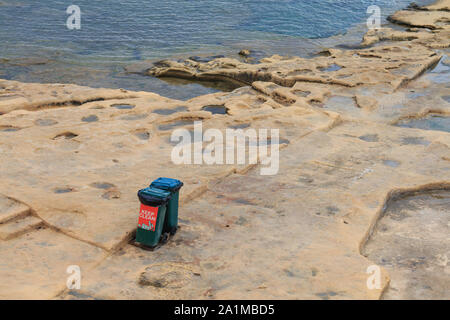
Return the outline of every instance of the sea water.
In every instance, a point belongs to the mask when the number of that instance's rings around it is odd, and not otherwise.
[[[411,0],[156,0],[68,0],[0,0],[0,78],[31,82],[73,83],[95,87],[103,87],[153,91],[169,97],[183,99],[227,88],[214,83],[200,84],[178,80],[162,80],[136,73],[142,71],[154,61],[167,58],[184,58],[194,55],[223,55],[234,58],[241,49],[251,49],[261,56],[274,54],[307,56],[325,46],[332,46],[341,43],[355,44],[367,30],[365,22],[369,16],[366,9],[371,5],[379,5],[384,23],[387,15],[407,6]],[[71,5],[78,5],[81,11],[80,29],[69,30],[66,24],[69,14],[65,10]],[[431,1],[415,1],[421,4]]]

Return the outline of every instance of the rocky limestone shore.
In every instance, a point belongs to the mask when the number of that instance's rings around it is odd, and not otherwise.
[[[231,299],[379,299],[384,293],[387,298],[448,298],[448,233],[450,178],[450,135],[448,126],[438,130],[433,127],[435,119],[446,122],[450,113],[449,61],[450,33],[450,0],[442,0],[425,7],[412,6],[391,16],[390,21],[400,26],[369,31],[364,37],[360,48],[351,50],[327,49],[313,58],[272,56],[252,64],[229,58],[157,62],[147,73],[152,76],[185,78],[200,81],[220,80],[240,86],[237,90],[200,96],[187,101],[174,100],[149,92],[90,88],[67,84],[42,84],[0,80],[0,278],[0,299]],[[195,120],[202,120],[204,129],[251,128],[280,129],[280,168],[277,175],[261,177],[257,165],[176,165],[171,162],[171,131],[177,128],[192,129]],[[153,251],[146,251],[132,245],[138,214],[137,191],[159,176],[174,177],[183,181],[180,212],[180,230],[168,243]],[[66,268],[78,264],[82,271],[81,290],[68,290]],[[380,288],[367,288],[367,268],[375,264],[381,266],[382,282]],[[439,230],[442,246],[431,250],[427,234],[433,227]],[[410,120],[431,120],[431,130],[411,127]],[[399,215],[405,202],[413,201],[404,215]],[[412,240],[416,241],[409,250],[397,250]],[[211,107],[224,109],[223,114],[212,114]],[[417,228],[430,221],[430,228]],[[432,280],[424,270],[433,270]],[[418,264],[423,270],[413,275]],[[431,220],[423,213],[432,212]]]

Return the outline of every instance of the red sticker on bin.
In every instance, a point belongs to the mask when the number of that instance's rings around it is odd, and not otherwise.
[[[139,217],[138,226],[140,228],[145,229],[143,230],[155,231],[155,229],[158,213],[158,207],[152,207],[141,204]]]

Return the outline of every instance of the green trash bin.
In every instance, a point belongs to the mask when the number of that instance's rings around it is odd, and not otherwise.
[[[179,196],[180,190],[184,183],[179,180],[170,178],[166,178],[160,177],[152,182],[150,186],[151,188],[155,188],[171,192],[171,198],[168,204],[167,209],[166,218],[163,232],[170,232],[172,235],[176,233],[178,226],[178,218]]]
[[[159,243],[164,225],[167,205],[171,197],[171,193],[167,191],[151,188],[146,188],[138,191],[138,197],[141,203],[138,226],[136,233],[136,242],[137,242],[149,247],[154,247]]]

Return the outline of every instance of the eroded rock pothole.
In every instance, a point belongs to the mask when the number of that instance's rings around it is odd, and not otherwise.
[[[53,189],[53,192],[57,194],[62,194],[69,193],[75,191],[75,188],[71,187],[58,187]]]
[[[119,191],[115,189],[107,189],[108,191],[101,195],[103,196],[100,196],[104,199],[111,200],[116,199],[120,199],[121,195],[120,191]]]
[[[78,135],[72,132],[65,132],[60,134],[59,134],[54,137],[53,140],[65,139],[69,139],[69,140],[74,138],[78,136]]]
[[[213,114],[221,114],[223,115],[228,113],[228,109],[223,105],[207,105],[202,108],[203,111],[207,111]]]
[[[379,220],[373,233],[363,250],[363,254],[376,264],[385,268],[390,273],[391,283],[384,295],[384,299],[450,299],[450,282],[448,260],[450,256],[450,190],[435,190],[414,193],[389,201],[384,216]]]
[[[143,140],[149,140],[151,136],[151,133],[149,131],[145,130],[138,130],[134,132],[134,134],[138,139]]]
[[[107,190],[108,189],[114,188],[115,186],[114,184],[106,182],[95,182],[89,185],[94,188]]]
[[[86,117],[81,118],[83,119],[80,119],[84,122],[90,123],[92,122],[96,122],[100,119],[95,115],[90,115]]]
[[[120,110],[129,110],[135,108],[135,106],[134,105],[122,104],[114,104],[110,106]]]

